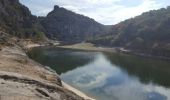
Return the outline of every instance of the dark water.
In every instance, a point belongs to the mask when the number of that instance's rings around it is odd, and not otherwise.
[[[79,89],[84,92],[88,95],[99,100],[170,100],[170,62],[156,59],[151,59],[129,55],[122,54],[108,53],[94,52],[82,51],[62,49],[52,48],[36,48],[29,52],[30,57],[39,62],[45,65],[47,65],[58,72],[63,80],[74,87]]]

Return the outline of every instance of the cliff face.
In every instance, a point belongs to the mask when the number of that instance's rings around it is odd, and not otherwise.
[[[0,23],[0,30],[1,30],[8,33],[19,37],[22,38],[38,37],[41,33],[42,34],[41,30],[41,26],[38,22],[37,17],[33,16],[31,13],[28,8],[19,3],[19,0],[1,0],[0,3]]]
[[[98,23],[94,20],[82,15],[80,15],[70,11],[63,8],[58,7],[60,6],[55,6],[53,11],[48,14],[47,17],[43,17],[39,18],[40,21],[46,31],[45,33],[49,38],[56,39],[63,42],[68,43],[75,43],[84,41],[89,38],[92,38],[97,35],[101,34],[105,34],[106,32],[106,27],[103,25],[99,23]]]
[[[64,43],[76,43],[85,41],[89,39],[93,39],[93,37],[103,34],[107,33],[107,31],[109,28],[99,23],[92,19],[82,15],[78,14],[75,13],[65,9],[58,6],[55,6],[53,11],[52,11],[45,17],[41,17],[37,18],[37,17],[32,15],[28,8],[23,5],[18,1],[20,0],[1,0],[0,3],[0,30],[21,38],[27,38],[44,39],[45,35],[49,38],[52,39],[58,40]]]

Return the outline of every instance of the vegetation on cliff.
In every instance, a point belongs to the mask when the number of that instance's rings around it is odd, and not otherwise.
[[[54,10],[49,13],[46,17],[40,17],[39,19],[46,32],[45,32],[48,37],[54,39],[56,39],[63,42],[68,43],[76,43],[84,41],[88,39],[88,38],[92,38],[97,35],[101,34],[105,34],[107,29],[107,27],[99,23],[92,19],[82,15],[74,13],[74,12],[67,10],[56,5],[54,8]]]
[[[122,47],[136,51],[150,54],[162,56],[169,56],[170,54],[170,39],[169,41],[170,35],[170,7],[165,8],[167,9],[163,8],[158,10],[154,10],[144,13],[141,15],[134,18],[129,19],[117,24],[112,26],[112,31],[108,34],[99,36],[92,40],[88,40],[91,42],[100,45],[106,45],[114,47]]]
[[[15,36],[22,38],[43,38],[44,36],[43,30],[41,26],[38,21],[37,17],[32,15],[28,8],[23,5],[19,3],[19,0],[1,0],[0,3],[0,23],[0,30]]]

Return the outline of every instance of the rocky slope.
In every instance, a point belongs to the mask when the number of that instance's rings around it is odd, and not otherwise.
[[[42,65],[33,61],[33,60],[29,59],[25,52],[26,48],[22,48],[26,46],[26,45],[17,38],[2,32],[0,32],[0,48],[1,46],[0,55],[0,100],[83,100],[87,99],[91,100],[87,96],[83,95],[80,96],[73,92],[71,91],[76,89],[68,90],[66,87],[65,83],[62,82],[57,74],[49,68]],[[8,42],[3,42],[6,41]]]
[[[136,52],[145,53],[150,55],[163,56],[170,57],[170,12],[170,7],[166,7],[168,8],[164,8],[157,10],[155,10],[143,13],[143,14],[134,18],[129,19],[117,24],[112,26],[112,30],[109,35],[104,35],[97,37],[91,41],[89,41],[99,45],[103,45],[106,46],[106,45],[114,47],[124,47],[122,48],[133,50],[131,51]]]
[[[0,0],[0,30],[8,33],[19,37],[22,38],[43,38],[44,35],[43,34],[42,30],[43,30],[41,26],[38,21],[37,17],[32,15],[28,8],[21,4],[20,4],[19,0]]]

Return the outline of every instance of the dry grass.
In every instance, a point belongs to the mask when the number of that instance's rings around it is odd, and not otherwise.
[[[96,47],[94,44],[88,43],[77,43],[79,44],[70,45],[60,46],[56,46],[60,48],[71,49],[84,50],[91,51],[95,51],[108,52],[115,52],[117,51],[113,48],[100,47]]]

